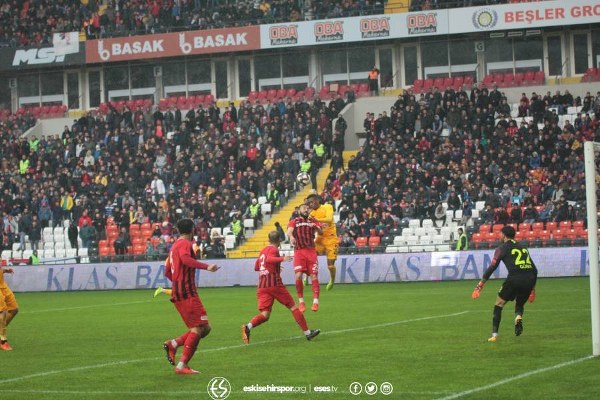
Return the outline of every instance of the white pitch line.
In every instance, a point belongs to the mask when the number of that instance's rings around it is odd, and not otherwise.
[[[450,400],[455,399],[486,390],[512,382],[517,380],[526,378],[535,375],[551,371],[575,364],[592,359],[595,357],[592,355],[576,359],[551,366],[534,370],[501,380],[494,383],[478,387],[472,389],[457,393],[438,399],[439,400]]]
[[[22,314],[31,314],[51,312],[75,310],[93,308],[100,308],[105,307],[126,305],[148,303],[153,301],[151,300],[144,300],[142,301],[129,302],[115,303],[110,303],[81,306],[61,308],[49,309],[36,310],[28,311],[23,311]]]
[[[76,367],[60,370],[54,370],[0,380],[0,384],[13,382],[59,374],[71,372],[76,372],[113,366],[124,365],[128,364],[155,360],[165,358],[163,357],[153,357],[149,358],[116,361],[105,363]],[[324,332],[320,335],[337,334],[391,326],[434,319],[452,317],[462,315],[469,312],[464,310],[463,312],[433,316],[410,319],[375,325]],[[282,338],[268,341],[254,342],[249,345],[243,344],[215,348],[199,349],[202,353],[228,350],[273,343],[294,340],[304,338],[303,336],[296,336],[292,337]]]

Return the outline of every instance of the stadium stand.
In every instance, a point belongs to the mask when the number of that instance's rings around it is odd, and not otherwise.
[[[173,222],[182,217],[191,217],[198,221],[196,233],[199,246],[214,249],[214,239],[224,239],[223,245],[230,250],[244,238],[244,227],[253,229],[275,210],[282,206],[297,188],[296,176],[300,169],[300,161],[310,160],[310,169],[316,170],[324,162],[315,153],[315,146],[322,141],[328,154],[332,149],[331,117],[337,115],[336,102],[324,103],[317,96],[308,103],[302,98],[263,105],[242,101],[238,108],[232,104],[223,111],[214,103],[172,103],[164,112],[144,101],[138,102],[108,103],[78,119],[59,136],[25,139],[19,135],[35,121],[30,113],[9,115],[3,123],[3,135],[10,144],[3,149],[2,181],[5,189],[1,196],[3,212],[3,257],[20,259],[37,246],[42,258],[100,257],[102,261],[112,259],[118,249],[115,243],[125,242],[126,258],[141,256],[163,257],[173,240]],[[31,233],[33,221],[41,232],[39,243],[34,244]],[[70,241],[69,220],[78,226],[74,241]]]
[[[387,237],[388,251],[418,251],[449,248],[458,226],[468,226],[474,248],[488,248],[499,240],[501,227],[508,223],[514,226],[520,239],[533,246],[552,245],[573,245],[586,237],[585,222],[582,145],[584,141],[597,138],[600,126],[597,115],[600,110],[600,95],[595,97],[588,93],[575,99],[568,93],[542,96],[534,93],[520,100],[531,105],[526,117],[518,118],[517,104],[510,105],[508,113],[502,109],[506,101],[500,91],[474,88],[469,95],[464,91],[439,92],[434,86],[418,97],[408,90],[391,108],[390,115],[369,116],[364,123],[366,140],[345,171],[330,175],[329,185],[337,188],[335,197],[326,189],[322,195],[336,204],[339,234],[350,234],[360,250],[375,237]],[[435,208],[440,203],[447,214],[443,226],[436,225]],[[462,109],[462,119],[453,115]],[[582,103],[587,105],[584,113]]]
[[[0,9],[0,44],[13,47],[36,46],[52,43],[52,33],[57,32],[80,31],[89,39],[193,30],[211,29],[305,20],[312,20],[378,14],[383,14],[384,6],[382,1],[367,2],[354,0],[320,2],[314,1],[282,1],[278,0],[248,1],[219,0],[209,1],[165,1],[161,0],[147,1],[134,0],[126,2],[122,0],[100,1],[91,1],[69,0],[59,2],[48,0],[26,0],[13,7],[6,1]]]

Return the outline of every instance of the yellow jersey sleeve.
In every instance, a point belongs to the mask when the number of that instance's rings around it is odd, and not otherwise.
[[[4,271],[1,267],[0,270],[0,288],[7,288],[7,285],[4,279]]]
[[[337,233],[335,224],[333,216],[334,214],[333,210],[333,206],[329,204],[322,204],[318,209],[311,211],[310,215],[317,220],[323,224],[326,224],[327,226],[323,228],[323,237],[337,237]]]

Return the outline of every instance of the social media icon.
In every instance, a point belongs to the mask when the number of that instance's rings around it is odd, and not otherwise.
[[[372,395],[376,394],[378,390],[378,386],[374,382],[370,382],[365,385],[365,393],[368,395]]]
[[[354,382],[350,384],[349,390],[352,395],[358,395],[361,393],[362,393],[363,388],[361,384],[358,382]]]
[[[380,393],[387,396],[388,395],[390,395],[393,391],[393,387],[391,383],[387,382],[383,382],[380,386]]]
[[[210,397],[214,400],[225,400],[231,393],[231,386],[229,382],[226,378],[220,377],[213,377],[209,382],[207,386],[207,391]]]

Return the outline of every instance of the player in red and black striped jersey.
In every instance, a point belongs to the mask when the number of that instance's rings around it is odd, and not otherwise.
[[[193,356],[200,340],[208,335],[211,329],[205,309],[198,295],[195,280],[196,269],[202,269],[214,272],[220,268],[216,265],[210,265],[197,261],[192,246],[192,236],[194,229],[194,222],[189,219],[178,220],[177,226],[180,236],[171,249],[165,268],[165,276],[172,281],[172,288],[171,299],[189,330],[178,338],[166,341],[163,346],[167,354],[168,361],[174,366],[177,347],[184,346],[183,353],[174,371],[178,374],[195,374],[199,372],[189,368],[188,363]]]
[[[477,299],[485,284],[502,261],[507,269],[508,275],[497,296],[493,312],[492,329],[492,335],[487,341],[496,343],[503,307],[509,301],[515,300],[515,335],[520,336],[523,331],[523,320],[524,306],[527,300],[533,302],[535,298],[535,287],[538,273],[537,268],[530,256],[528,249],[514,240],[516,232],[514,228],[507,225],[502,228],[502,245],[496,249],[491,263],[485,272],[481,280],[477,285],[472,294],[472,298]]]
[[[292,259],[288,256],[281,257],[279,251],[280,237],[278,231],[273,231],[269,233],[269,240],[270,244],[263,249],[255,263],[254,269],[259,273],[259,282],[257,292],[259,314],[253,317],[249,323],[242,326],[242,338],[245,344],[249,344],[250,340],[250,330],[269,320],[274,300],[276,300],[289,309],[308,340],[314,339],[320,332],[320,330],[309,330],[304,316],[296,306],[292,297],[282,282],[281,274],[281,263]]]
[[[289,221],[288,228],[288,234],[291,244],[294,245],[294,265],[296,290],[298,295],[299,307],[300,311],[304,312],[306,308],[303,296],[303,292],[304,286],[302,280],[302,274],[310,275],[313,294],[313,300],[312,311],[318,311],[319,305],[319,295],[320,291],[318,277],[318,266],[317,253],[315,247],[315,233],[322,234],[322,224],[315,219],[309,216],[309,206],[303,203],[299,208],[299,216]]]

